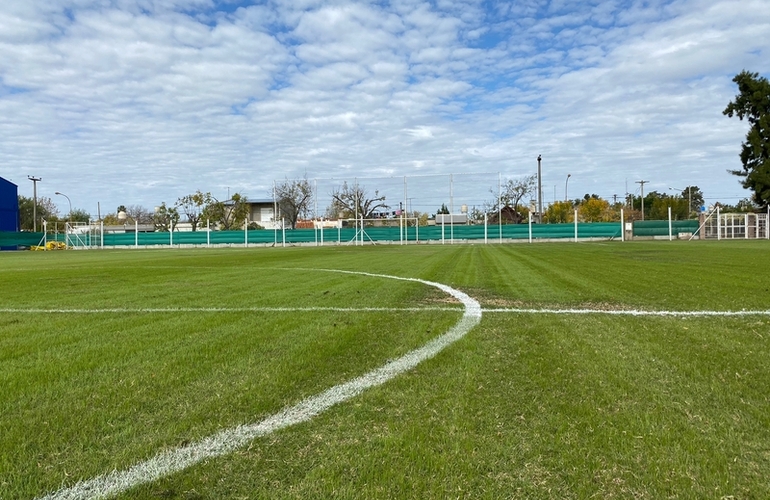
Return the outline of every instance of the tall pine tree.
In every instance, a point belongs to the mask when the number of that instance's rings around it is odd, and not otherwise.
[[[743,144],[740,156],[743,166],[742,170],[735,170],[730,172],[743,178],[742,186],[753,191],[753,199],[759,206],[766,207],[770,202],[770,82],[764,77],[760,77],[758,73],[752,73],[744,70],[732,80],[738,85],[739,92],[722,113],[732,118],[736,114],[742,121],[745,117],[751,126]]]

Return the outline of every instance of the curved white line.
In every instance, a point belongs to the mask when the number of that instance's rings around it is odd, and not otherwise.
[[[257,437],[264,436],[283,428],[306,421],[335,405],[356,396],[365,390],[382,384],[437,354],[446,347],[463,337],[481,321],[482,309],[478,302],[466,294],[443,284],[417,279],[358,272],[328,270],[335,272],[416,282],[438,288],[461,302],[464,307],[463,317],[450,330],[419,348],[409,352],[401,357],[348,382],[336,386],[266,418],[262,421],[225,430],[191,445],[162,452],[150,459],[122,471],[113,471],[39,498],[49,500],[64,500],[104,498],[182,470],[209,458],[224,455],[244,446]]]

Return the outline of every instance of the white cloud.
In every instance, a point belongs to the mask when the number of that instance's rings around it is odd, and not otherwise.
[[[623,195],[626,180],[650,179],[650,190],[697,183],[709,197],[739,198],[747,195],[726,171],[736,167],[745,124],[720,114],[735,92],[731,77],[744,68],[768,74],[770,9],[763,1],[751,0],[737,8],[727,0],[689,0],[633,3],[630,7],[611,2],[502,3],[485,12],[478,2],[334,2],[306,1],[271,3],[218,11],[213,1],[156,0],[112,1],[60,0],[48,2],[4,2],[0,9],[0,173],[18,183],[26,194],[26,175],[42,175],[41,192],[65,191],[77,206],[94,212],[97,200],[104,206],[142,204],[150,207],[202,188],[223,195],[227,187],[261,199],[274,180],[306,174],[312,178],[499,171],[512,177],[532,170],[537,153],[544,156],[544,185],[559,186],[571,172],[570,191]]]

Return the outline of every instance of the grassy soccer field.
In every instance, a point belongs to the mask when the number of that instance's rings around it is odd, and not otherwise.
[[[116,498],[724,498],[770,498],[770,269],[765,265],[770,249],[767,242],[654,242],[465,246],[406,246],[3,253],[0,263],[0,499],[37,498],[115,470],[122,470],[242,424],[251,424],[401,357],[451,329],[463,317],[463,305],[434,286],[384,277],[417,278],[450,286],[476,299],[483,309],[481,322],[463,338],[407,372],[331,408],[308,421],[251,440],[246,446],[120,493]],[[762,314],[653,315],[640,313],[758,311]],[[365,272],[382,276],[332,272],[328,270]]]

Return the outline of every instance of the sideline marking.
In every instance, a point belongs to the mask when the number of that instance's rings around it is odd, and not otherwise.
[[[76,484],[39,498],[43,500],[65,500],[105,498],[182,470],[207,459],[224,455],[244,446],[256,438],[308,420],[337,404],[345,401],[372,387],[378,386],[413,368],[423,361],[433,357],[445,348],[463,337],[480,322],[482,315],[481,306],[475,299],[460,291],[443,284],[419,279],[349,271],[321,270],[325,271],[415,282],[438,288],[461,302],[464,306],[463,317],[444,334],[433,339],[421,347],[407,353],[401,357],[352,380],[332,387],[323,392],[284,409],[256,423],[244,425],[225,430],[190,445],[162,452],[150,459],[122,471],[114,471]]]
[[[178,313],[188,313],[192,312],[207,313],[256,312],[460,312],[464,310],[460,307],[442,306],[425,306],[421,307],[391,308],[385,307],[285,307],[209,308],[204,307],[198,308],[185,307],[179,308],[103,308],[99,309],[67,308],[53,309],[31,308],[27,309],[19,308],[0,308],[0,313],[37,314],[107,314],[114,313],[127,314]],[[481,308],[482,313],[533,314],[549,314],[560,315],[569,314],[627,316],[688,317],[721,317],[770,316],[770,310],[710,311],[679,311],[588,309],[549,309],[501,308]]]
[[[674,311],[618,310],[584,309],[528,309],[506,308],[488,309],[484,308],[483,313],[511,313],[534,314],[591,314],[621,316],[647,316],[670,317],[688,317],[751,316],[753,315],[770,316],[770,310],[761,310],[753,311],[749,310],[733,311]]]
[[[381,307],[362,307],[358,308],[346,307],[253,307],[235,308],[205,307],[195,308],[191,307],[169,308],[96,308],[92,309],[78,308],[64,308],[54,309],[32,308],[27,309],[19,308],[0,308],[0,313],[32,313],[49,314],[53,313],[60,314],[94,314],[123,313],[127,314],[154,313],[192,312],[211,313],[256,312],[411,312],[434,311],[453,311],[460,312],[464,310],[460,307],[435,307],[428,306],[424,307],[393,308]]]

